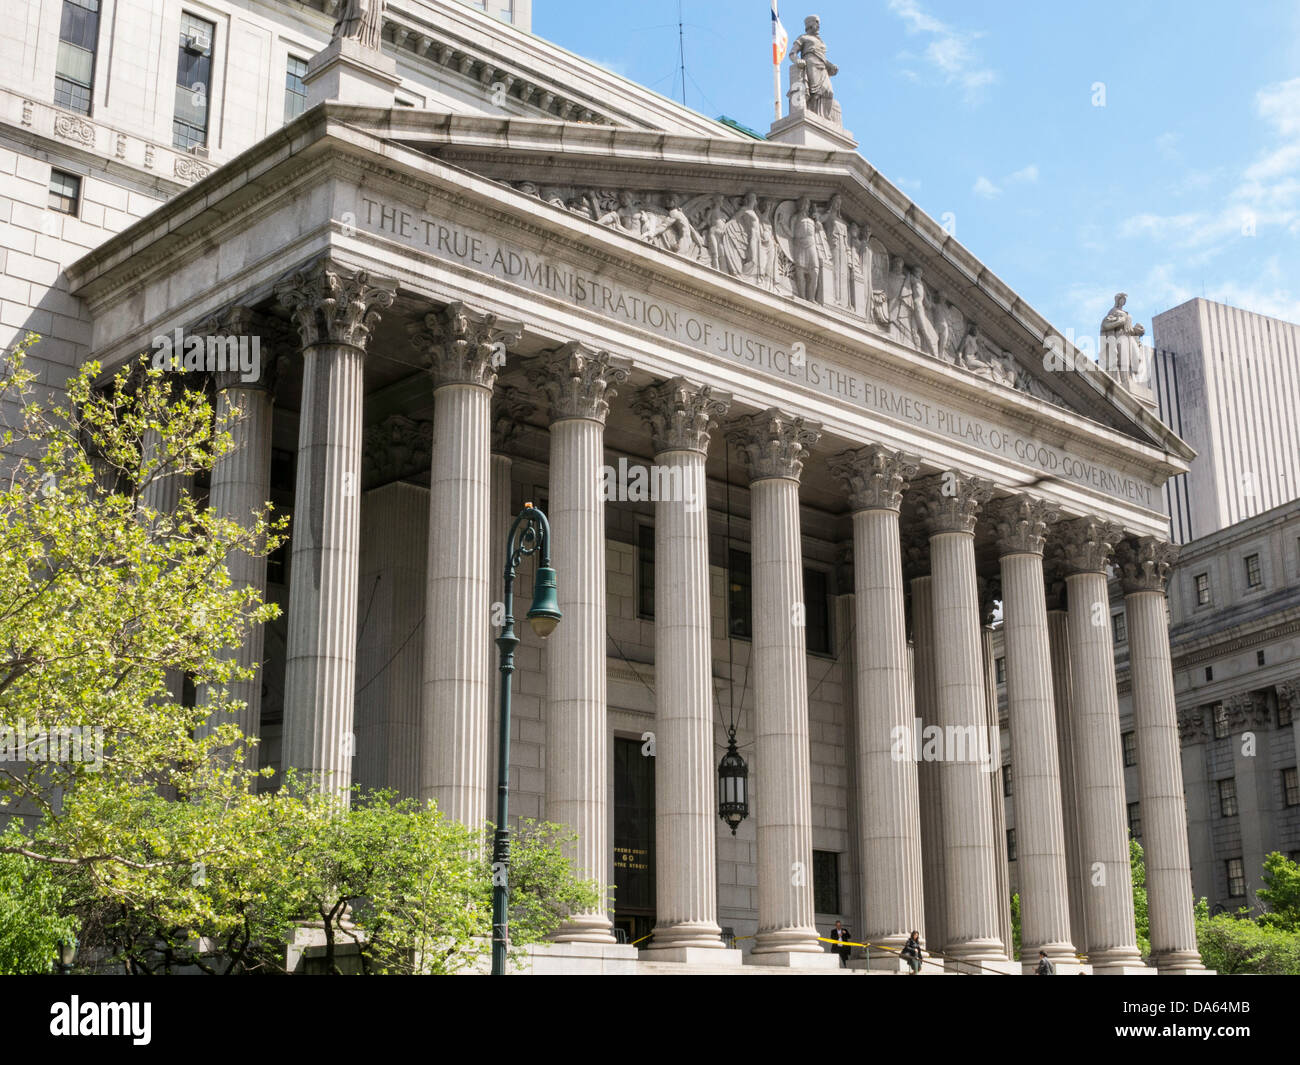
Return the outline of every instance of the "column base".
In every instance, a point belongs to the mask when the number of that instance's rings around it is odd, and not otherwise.
[[[1092,966],[1094,975],[1138,975],[1144,973],[1156,974],[1156,969],[1144,963],[1139,952],[1134,947],[1123,947],[1106,950],[1089,952],[1088,961]]]
[[[1158,969],[1162,975],[1201,975],[1214,973],[1205,967],[1198,952],[1182,950],[1151,954],[1150,964]]]
[[[725,945],[722,940],[720,926],[707,922],[700,923],[684,923],[656,927],[653,936],[646,949],[657,951],[675,948],[690,948],[704,950],[717,950],[724,949]]]
[[[744,964],[749,965],[798,969],[837,970],[841,967],[838,955],[822,952],[774,951],[760,953],[756,951],[744,956]]]
[[[719,949],[683,946],[668,946],[670,947],[648,948],[642,953],[642,960],[649,962],[662,962],[691,964],[705,966],[732,966],[739,967],[743,962],[743,952],[736,949]]]
[[[943,948],[943,953],[955,961],[975,963],[1008,962],[1004,945],[999,939],[981,938],[950,943]]]
[[[785,928],[757,933],[752,954],[790,953],[822,954],[826,953],[818,938],[818,932],[811,928]]]
[[[944,972],[952,974],[979,975],[1022,975],[1022,963],[1003,959],[971,960],[947,957],[944,961]]]
[[[569,916],[551,938],[553,943],[578,943],[619,945],[612,931],[612,924],[604,914],[587,914]]]

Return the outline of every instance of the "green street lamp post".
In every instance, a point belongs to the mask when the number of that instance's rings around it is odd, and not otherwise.
[[[561,619],[557,596],[555,571],[550,567],[550,533],[548,519],[530,503],[526,504],[514,521],[508,536],[504,574],[504,622],[496,641],[500,654],[500,704],[497,813],[492,866],[493,890],[493,926],[492,975],[505,975],[508,938],[508,881],[510,850],[510,836],[508,824],[508,801],[511,701],[511,679],[514,669],[514,651],[519,642],[514,630],[513,589],[517,567],[524,556],[536,554],[539,562],[535,577],[533,601],[526,616],[534,632],[543,640],[551,634]]]

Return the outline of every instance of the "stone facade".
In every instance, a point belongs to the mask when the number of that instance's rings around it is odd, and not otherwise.
[[[584,874],[619,888],[615,903],[570,918],[532,967],[624,971],[639,964],[821,968],[837,965],[818,938],[838,918],[871,943],[862,965],[898,969],[897,947],[913,928],[952,971],[1012,973],[1000,750],[1040,762],[1018,825],[1039,859],[1024,885],[1027,929],[1066,966],[1082,950],[1095,972],[1139,972],[1123,859],[1120,725],[1109,627],[1091,621],[1112,552],[1162,537],[1161,483],[1186,469],[1189,449],[1112,377],[1057,369],[1043,355],[1060,337],[982,264],[856,154],[799,139],[843,129],[820,39],[803,39],[801,109],[766,144],[701,117],[453,0],[411,0],[329,43],[332,16],[309,6],[230,4],[207,49],[239,51],[242,77],[213,85],[207,144],[175,154],[165,106],[106,103],[97,84],[84,119],[6,88],[0,129],[33,204],[55,168],[83,177],[83,213],[119,179],[127,200],[104,232],[54,246],[10,328],[41,327],[40,302],[63,291],[70,325],[46,349],[62,372],[92,356],[112,371],[165,335],[242,307],[277,368],[250,460],[228,483],[261,486],[294,517],[291,550],[254,574],[287,611],[265,634],[259,720],[261,764],[319,770],[324,788],[388,784],[477,824],[494,795],[491,617],[503,523],[529,501],[551,516],[562,623],[545,644],[526,631],[516,652],[511,816],[557,819],[579,832],[570,857]],[[716,769],[731,723],[751,776],[750,812],[734,834],[717,818]],[[997,599],[1017,632],[1008,738],[997,733],[989,614]],[[1182,967],[1185,860],[1169,846],[1152,906],[1171,915],[1162,966]],[[4,45],[51,84],[54,6],[30,0],[36,34]],[[1147,747],[1168,754],[1174,678],[1151,654],[1141,680],[1158,698]],[[175,59],[173,23],[156,39],[136,39],[125,77],[143,80]],[[279,132],[284,74],[293,47],[302,48],[304,112]],[[1106,856],[1110,891],[1071,898],[1083,874],[1077,836]],[[1052,594],[1069,583],[1069,654],[1052,635]],[[153,191],[126,235],[131,184]],[[1185,829],[1171,807],[1164,830],[1181,842]],[[653,930],[647,963],[628,944]],[[96,154],[121,143],[123,154],[106,170]]]

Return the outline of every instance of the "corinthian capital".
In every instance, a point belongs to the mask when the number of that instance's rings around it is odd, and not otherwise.
[[[845,451],[831,458],[828,464],[831,473],[842,481],[849,494],[850,507],[854,511],[882,509],[898,511],[908,482],[917,472],[919,459],[915,456],[893,451],[879,445],[872,444],[862,448]]]
[[[352,271],[324,257],[277,285],[276,295],[281,304],[289,309],[294,325],[298,328],[304,349],[320,343],[341,344],[364,348],[379,317],[378,309],[390,306],[394,300],[396,282],[372,278],[365,270]]]
[[[498,318],[495,314],[477,312],[457,301],[430,313],[408,327],[412,344],[424,358],[433,377],[435,389],[450,384],[468,384],[492,389],[498,368],[504,365],[507,345],[517,343],[522,336],[523,324]]]
[[[774,407],[763,412],[739,417],[728,426],[728,435],[741,451],[748,466],[751,481],[772,478],[799,480],[808,450],[820,437],[820,424],[807,421],[801,417],[787,415]]]
[[[1060,511],[1053,503],[1025,494],[1017,495],[992,501],[985,509],[983,520],[991,526],[1000,556],[1015,554],[1042,554],[1047,526],[1060,520]]]
[[[653,447],[656,454],[676,450],[686,450],[707,453],[711,431],[717,426],[717,419],[726,413],[731,401],[730,394],[715,393],[710,385],[694,385],[681,376],[643,388],[633,403],[633,410],[641,416],[651,430]]]
[[[235,388],[257,389],[274,393],[277,375],[290,347],[296,347],[298,340],[280,319],[241,303],[235,303],[205,317],[189,331],[190,335],[204,339],[206,363],[217,391]]]
[[[1121,578],[1121,585],[1125,594],[1144,592],[1164,593],[1168,574],[1180,551],[1179,547],[1151,536],[1127,538],[1116,545],[1115,555]]]
[[[1066,574],[1089,573],[1106,573],[1113,548],[1123,535],[1122,526],[1093,517],[1083,517],[1061,523],[1056,530]]]
[[[628,378],[631,366],[630,360],[615,356],[606,351],[593,349],[579,342],[570,342],[543,356],[529,375],[535,386],[548,397],[551,420],[585,419],[604,423],[611,400],[617,396],[617,386]]]
[[[973,533],[981,507],[993,497],[994,485],[989,480],[955,471],[947,471],[915,483],[911,492],[919,498],[918,515],[931,535],[950,532]]]

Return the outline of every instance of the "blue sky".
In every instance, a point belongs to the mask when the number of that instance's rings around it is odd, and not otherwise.
[[[819,13],[830,59],[841,68],[833,86],[861,154],[937,220],[952,212],[958,239],[1059,329],[1093,336],[1116,290],[1130,293],[1128,309],[1150,329],[1151,315],[1197,295],[1300,322],[1300,2],[1296,0],[1090,0],[1086,3],[936,0],[832,0],[795,6],[787,0],[780,15],[792,39],[801,30],[804,14]],[[773,120],[768,0],[684,0],[687,105],[713,117],[724,113],[763,133]],[[624,5],[603,0],[534,0],[533,32],[679,101],[677,1],[647,0]]]

